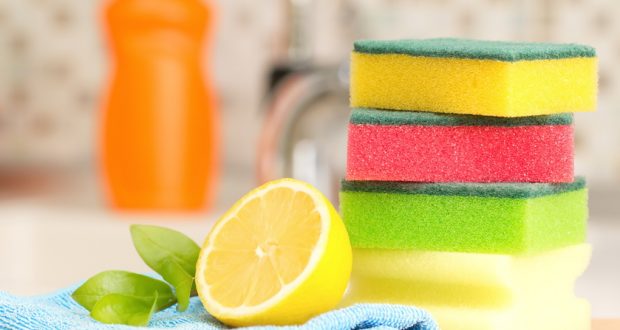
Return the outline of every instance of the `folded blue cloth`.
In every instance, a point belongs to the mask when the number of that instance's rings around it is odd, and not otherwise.
[[[105,325],[90,318],[88,311],[75,302],[70,295],[76,287],[72,287],[49,295],[32,297],[16,297],[0,291],[0,329],[22,330],[29,329],[135,329],[135,327],[119,325]],[[310,320],[305,325],[280,327],[272,326],[253,327],[244,329],[261,330],[271,329],[294,330],[327,329],[331,330],[368,329],[391,329],[434,330],[438,328],[428,312],[414,307],[407,306],[380,304],[359,304],[320,315]],[[177,312],[174,306],[156,313],[152,317],[149,327],[155,329],[168,329],[172,328],[185,330],[196,329],[212,330],[217,329],[229,329],[208,314],[197,297],[193,297],[189,307],[184,313]]]

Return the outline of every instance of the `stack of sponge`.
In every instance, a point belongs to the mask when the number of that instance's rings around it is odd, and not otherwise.
[[[388,41],[368,40],[355,42],[351,70],[351,102],[353,109],[349,126],[346,176],[341,189],[341,210],[354,250],[354,266],[348,302],[380,302],[412,304],[429,309],[443,330],[487,329],[576,330],[590,329],[589,303],[574,296],[573,284],[589,263],[591,248],[585,241],[587,218],[587,192],[584,179],[573,174],[573,112],[592,111],[596,108],[597,62],[594,48],[582,45],[477,41],[458,39]]]

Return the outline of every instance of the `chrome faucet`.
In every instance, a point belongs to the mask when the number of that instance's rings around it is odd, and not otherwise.
[[[348,59],[339,64],[329,66],[317,65],[312,61],[312,27],[309,23],[312,13],[309,7],[312,1],[304,0],[287,0],[289,22],[287,46],[282,56],[283,60],[273,67],[270,78],[269,88],[263,109],[264,120],[259,142],[257,165],[258,180],[262,182],[281,177],[291,177],[306,181],[316,186],[333,202],[337,202],[340,180],[344,176],[346,159],[346,129],[349,115],[348,94]]]

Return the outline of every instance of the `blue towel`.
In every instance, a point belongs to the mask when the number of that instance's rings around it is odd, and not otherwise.
[[[72,287],[49,295],[32,297],[16,297],[0,291],[0,329],[22,330],[39,329],[134,329],[137,327],[118,325],[105,325],[90,318],[89,312],[74,301],[70,295],[76,287]],[[371,329],[385,329],[436,330],[438,327],[427,311],[413,307],[407,306],[380,304],[360,304],[334,311],[317,316],[301,326],[291,326],[281,327],[269,326],[245,328],[255,330],[279,329],[286,330],[299,330],[322,329],[328,330]],[[208,314],[197,297],[193,297],[189,307],[184,313],[177,312],[174,306],[154,314],[149,325],[152,329],[167,329],[172,328],[186,330],[201,329],[205,330],[224,329],[228,328],[220,323]]]

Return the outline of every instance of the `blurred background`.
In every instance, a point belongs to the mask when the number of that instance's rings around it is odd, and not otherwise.
[[[333,200],[337,199],[338,181],[344,174],[346,130],[348,113],[347,63],[353,40],[360,38],[418,38],[443,37],[585,43],[596,47],[600,63],[598,112],[576,115],[576,173],[587,176],[591,194],[590,240],[595,249],[592,265],[578,285],[578,293],[591,300],[595,317],[620,317],[620,185],[620,53],[620,1],[613,0],[233,0],[204,2],[215,9],[207,24],[213,28],[213,37],[204,56],[204,66],[216,95],[219,133],[219,173],[214,180],[215,202],[208,211],[195,213],[119,212],[108,209],[102,192],[99,155],[101,120],[110,67],[109,52],[101,17],[104,0],[0,0],[0,289],[16,294],[42,294],[83,279],[101,270],[116,268],[147,271],[132,250],[127,225],[138,222],[153,222],[180,229],[201,243],[214,220],[245,192],[263,181],[287,175],[313,182]]]

